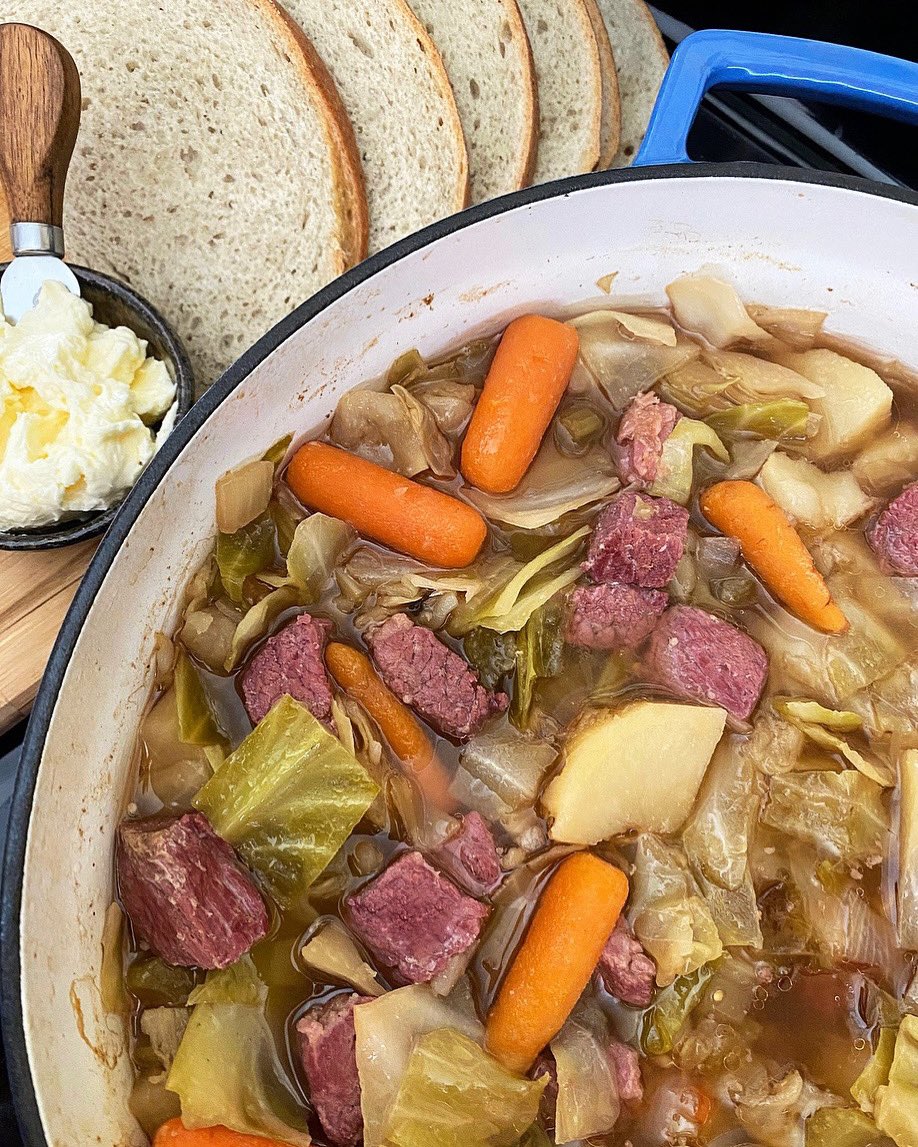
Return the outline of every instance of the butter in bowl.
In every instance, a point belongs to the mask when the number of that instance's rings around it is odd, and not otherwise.
[[[76,542],[103,533],[120,503],[194,398],[191,368],[180,342],[153,308],[125,285],[107,276],[64,263],[63,202],[67,169],[79,128],[80,84],[76,66],[64,47],[46,33],[29,25],[0,24],[0,117],[6,130],[0,134],[0,179],[9,212],[13,261],[3,268],[0,289],[0,549],[44,549]]]

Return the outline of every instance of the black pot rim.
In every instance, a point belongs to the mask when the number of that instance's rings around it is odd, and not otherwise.
[[[164,346],[175,377],[176,393],[176,426],[193,405],[195,388],[192,367],[182,341],[156,308],[124,282],[103,273],[79,265],[69,264],[85,292],[86,288],[109,295],[140,319],[149,330],[155,331]],[[108,508],[39,529],[18,531],[0,531],[0,551],[30,551],[60,548],[100,536],[110,525],[122,503],[123,499]],[[10,264],[0,262],[0,274]]]
[[[437,240],[490,217],[551,198],[564,198],[577,191],[613,183],[680,178],[718,179],[753,178],[840,188],[918,206],[918,193],[910,189],[832,173],[753,163],[697,163],[596,172],[524,189],[441,220],[374,255],[336,279],[290,313],[239,358],[193,407],[151,462],[117,512],[80,585],[55,644],[32,710],[14,790],[3,867],[2,901],[0,908],[0,1014],[10,1085],[25,1147],[47,1147],[31,1078],[21,1004],[19,924],[26,843],[36,777],[53,710],[73,648],[96,593],[140,511],[187,442],[213,412],[256,367],[295,332],[338,299],[385,268]]]

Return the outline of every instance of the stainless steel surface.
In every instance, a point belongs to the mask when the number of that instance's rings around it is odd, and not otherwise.
[[[63,258],[64,254],[64,235],[62,227],[38,222],[11,222],[10,227],[11,246],[14,256],[37,254],[48,254]]]
[[[80,295],[79,283],[70,268],[59,258],[53,255],[32,254],[18,256],[12,261],[0,280],[0,296],[5,316],[13,322],[18,322],[26,312],[34,306],[43,284],[47,281],[54,280],[60,282],[76,295]]]

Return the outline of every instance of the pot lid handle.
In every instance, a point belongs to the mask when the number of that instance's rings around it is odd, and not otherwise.
[[[836,104],[918,124],[918,64],[858,48],[777,35],[727,30],[703,30],[690,35],[677,47],[663,81],[635,166],[691,162],[686,150],[688,136],[703,97],[714,86],[756,93],[795,97]]]

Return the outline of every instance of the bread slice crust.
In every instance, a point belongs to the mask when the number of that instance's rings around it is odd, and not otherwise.
[[[621,112],[618,79],[614,55],[608,32],[596,0],[584,0],[596,40],[600,63],[602,91],[601,134],[598,169],[607,169],[611,164],[620,146]]]

